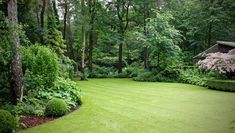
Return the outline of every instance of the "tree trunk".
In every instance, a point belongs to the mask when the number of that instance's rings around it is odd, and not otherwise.
[[[14,100],[15,103],[20,100],[21,100],[22,96],[23,76],[21,59],[20,50],[19,51],[20,43],[18,31],[15,29],[15,25],[16,27],[18,22],[17,13],[17,0],[9,0],[8,3],[8,15],[10,22],[11,26],[10,28],[11,40],[12,46],[13,58],[10,65],[11,79],[11,87]]]
[[[123,54],[122,55],[123,51],[122,53],[123,49],[123,43],[122,41],[119,45],[119,51],[118,58],[119,56],[118,67],[118,73],[121,73],[122,71],[122,60],[123,56],[122,58]],[[124,40],[123,36],[124,38],[123,34],[122,36],[123,42]]]
[[[90,33],[89,38],[89,50],[88,63],[89,71],[92,72],[92,56],[94,44],[95,40],[94,42],[94,33],[92,28],[90,32],[89,35]]]
[[[43,2],[42,8],[40,16],[41,26],[41,27],[44,31],[44,25],[45,27],[44,20],[45,20],[44,17],[45,12],[46,8],[46,0],[42,0]]]
[[[145,11],[144,9],[144,33],[146,37],[148,32],[147,28],[147,24],[146,20],[149,16],[149,12],[148,9],[149,11],[148,7],[148,3],[146,2],[145,1],[144,7]],[[146,45],[144,48],[144,69],[149,69],[148,56],[148,48]]]
[[[94,29],[95,11],[96,13],[96,0],[89,0],[89,11],[91,18],[90,16],[90,21],[89,26],[90,24],[89,39],[89,46],[88,61],[88,67],[90,72],[92,72],[92,57],[93,49],[95,44]]]
[[[64,9],[64,25],[63,38],[66,39],[66,35],[67,23],[67,18],[68,8],[67,1],[64,6],[65,6]]]
[[[207,41],[208,45],[208,49],[211,45],[211,41],[212,35],[212,23],[210,21],[208,31],[208,39]]]
[[[81,57],[81,70],[82,74],[84,74],[85,70],[84,71],[85,65],[85,50],[86,36],[84,28],[82,28],[82,44]],[[82,78],[80,79],[84,80],[83,75]]]
[[[82,32],[81,30],[82,34],[82,43],[81,58],[81,71],[82,73],[81,80],[85,80],[84,74],[85,72],[84,68],[85,70],[85,53],[86,39],[85,24],[85,22],[83,22],[82,27]],[[81,0],[81,2],[82,10],[81,8],[82,12],[81,13],[84,19],[84,12],[85,14],[84,9],[85,3],[84,5],[84,0]]]

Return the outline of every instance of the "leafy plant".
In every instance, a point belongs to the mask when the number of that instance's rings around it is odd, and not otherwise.
[[[28,48],[22,47],[22,53],[23,59],[22,63],[24,71],[29,71],[25,73],[32,77],[29,78],[32,78],[33,82],[39,82],[33,78],[40,79],[40,85],[49,87],[53,85],[53,83],[56,79],[58,75],[59,71],[59,64],[57,55],[49,48],[45,47],[46,46],[41,46],[38,44],[34,45],[32,45],[29,47]],[[36,87],[29,84],[32,82],[27,82],[29,80],[26,80],[26,85],[27,89],[35,89],[31,87]]]
[[[206,83],[207,78],[205,74],[200,73],[200,72],[197,68],[193,68],[191,69],[181,70],[180,73],[179,80],[180,82],[192,84],[202,86],[207,86],[207,81]]]
[[[47,116],[61,116],[65,114],[68,110],[66,103],[62,100],[60,99],[53,99],[49,101],[46,106],[45,113]]]
[[[206,59],[202,60],[198,62],[200,68],[209,71],[213,71],[221,73],[219,74],[224,74],[230,78],[231,78],[232,74],[234,74],[235,72],[235,49],[232,50],[228,52],[230,53],[218,53],[220,52],[215,53],[211,53],[206,56]]]
[[[13,130],[17,128],[17,122],[13,115],[11,115],[11,113],[5,110],[0,110],[0,133],[9,133],[13,132]]]

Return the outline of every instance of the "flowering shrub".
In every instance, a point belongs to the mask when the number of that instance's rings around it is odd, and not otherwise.
[[[227,53],[219,53],[221,52],[207,54],[206,59],[202,60],[199,61],[198,64],[201,69],[204,69],[210,71],[215,71],[221,73],[219,74],[224,74],[230,77],[231,74],[234,73],[235,73],[235,48]]]

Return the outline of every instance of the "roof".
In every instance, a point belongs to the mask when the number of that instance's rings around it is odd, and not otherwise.
[[[210,53],[219,52],[219,46],[224,45],[224,46],[233,47],[235,48],[235,42],[220,41],[217,41],[217,44],[216,44],[204,51],[195,56],[194,59],[202,58],[206,56],[206,54]]]
[[[217,44],[220,44],[228,46],[233,47],[235,48],[235,42],[231,42],[221,41],[217,41]]]

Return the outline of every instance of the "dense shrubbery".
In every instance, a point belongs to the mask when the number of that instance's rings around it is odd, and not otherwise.
[[[59,99],[53,99],[49,101],[46,106],[45,113],[47,116],[61,116],[65,114],[68,110],[68,108],[66,104],[63,100]]]
[[[43,116],[44,114],[45,107],[45,103],[44,101],[46,100],[41,100],[34,98],[30,98],[26,96],[25,96],[23,100],[24,101],[19,102],[15,107],[14,105],[14,110],[12,110],[12,113],[19,115],[30,115]]]
[[[27,89],[36,89],[34,85],[30,85],[33,84],[38,84],[36,83],[31,83],[34,82],[40,82],[40,85],[49,87],[52,86],[52,85],[59,73],[59,64],[57,55],[50,49],[44,46],[41,46],[37,44],[38,45],[33,45],[28,48],[26,48],[22,47],[22,55],[23,59],[22,63],[24,71],[26,71],[26,76],[27,78],[25,79],[26,85],[25,85]],[[30,81],[28,80],[33,79]]]
[[[235,80],[208,80],[207,83],[208,83],[208,87],[212,89],[227,91],[231,91],[235,92]]]
[[[217,72],[221,74],[225,74],[228,78],[231,78],[235,73],[235,49],[232,50],[228,52],[230,53],[222,53],[216,52],[218,53],[213,53],[207,54],[206,59],[202,60],[198,62],[200,68],[209,71],[213,71]]]
[[[28,97],[26,98],[36,98],[42,100],[48,100],[54,98],[54,97],[66,99],[66,103],[69,107],[74,106],[77,104],[81,104],[81,90],[77,87],[76,83],[70,80],[71,79],[66,79],[58,77],[60,75],[66,78],[70,77],[73,73],[72,66],[68,64],[64,64],[60,65],[58,61],[58,57],[57,56],[53,51],[46,47],[38,45],[34,45],[27,48],[22,48],[23,57],[23,66],[25,70],[24,78],[25,82],[25,93],[26,93]],[[59,74],[60,70],[63,75]],[[62,68],[64,69],[59,69]]]
[[[10,133],[15,129],[17,128],[17,122],[13,115],[11,115],[11,113],[5,110],[0,110],[0,133]]]
[[[205,74],[202,74],[202,72],[200,72],[200,70],[196,68],[187,68],[189,69],[181,70],[180,73],[179,80],[180,82],[192,84],[202,86],[207,86],[207,83],[206,82],[207,78]]]

